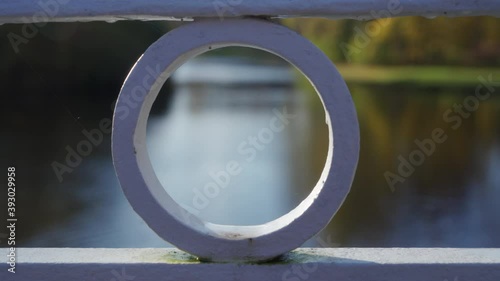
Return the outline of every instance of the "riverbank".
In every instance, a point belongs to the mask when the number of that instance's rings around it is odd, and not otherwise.
[[[478,77],[482,76],[485,77],[492,75],[494,81],[500,80],[500,68],[481,68],[471,67],[449,66],[382,66],[354,64],[337,64],[337,67],[346,81],[351,82],[371,84],[416,84],[432,86],[472,86],[478,83]]]

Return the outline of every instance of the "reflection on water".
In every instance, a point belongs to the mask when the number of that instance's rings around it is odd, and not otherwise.
[[[257,224],[264,223],[287,213],[290,205],[299,203],[303,198],[295,198],[295,194],[288,191],[295,184],[290,177],[294,167],[290,152],[297,150],[296,140],[292,135],[305,136],[308,129],[302,119],[305,113],[297,105],[298,94],[286,89],[260,88],[256,97],[256,92],[237,88],[227,89],[222,88],[194,90],[184,87],[175,92],[172,110],[169,115],[151,118],[148,135],[150,156],[160,181],[166,189],[176,200],[193,213],[213,222],[227,224]],[[293,119],[281,120],[282,116],[294,114]]]
[[[500,99],[494,96],[484,102],[455,131],[443,118],[443,113],[475,90],[464,88],[421,88],[410,86],[371,86],[349,85],[357,107],[361,132],[361,157],[352,191],[340,211],[318,239],[311,240],[308,245],[327,245],[384,247],[389,246],[468,247],[500,247],[500,206],[496,203],[500,196],[500,125]],[[195,84],[176,88],[170,108],[165,114],[151,116],[148,125],[148,148],[157,176],[174,199],[203,218],[217,223],[246,224],[259,224],[278,217],[294,207],[306,196],[316,181],[325,160],[326,142],[326,126],[317,99],[295,88],[258,84],[243,87],[226,85],[203,86]],[[55,201],[78,202],[70,212],[42,204],[33,206],[30,213],[42,212],[51,219],[36,223],[31,220],[36,227],[24,230],[23,246],[96,247],[152,247],[165,245],[133,211],[121,192],[110,160],[109,143],[105,143],[91,155],[61,184],[54,178],[42,179],[33,175],[30,185],[44,184],[38,195],[47,197],[48,189]],[[417,148],[415,141],[429,138],[434,128],[442,128],[448,137],[413,173],[395,185],[394,193],[389,187],[383,175],[388,171],[395,172],[400,162],[398,156],[406,157]],[[271,124],[285,107],[294,116],[287,125],[282,119],[283,130],[274,130]],[[227,178],[228,164],[236,162],[240,172]],[[246,71],[249,78],[253,71],[265,71],[254,66],[247,68],[242,64],[237,67]],[[45,158],[39,162],[49,166],[54,157],[40,154]]]
[[[373,246],[443,246],[476,247],[499,246],[500,219],[500,207],[496,202],[500,195],[500,183],[498,174],[500,157],[499,150],[499,100],[496,96],[480,104],[478,110],[462,120],[462,125],[455,130],[443,116],[455,104],[461,104],[466,97],[474,93],[474,89],[414,89],[403,87],[351,87],[357,107],[362,134],[361,158],[352,192],[338,215],[327,230],[343,245]],[[426,158],[404,182],[395,185],[395,193],[391,192],[384,176],[385,171],[395,172],[400,164],[399,155],[407,159],[418,147],[414,141],[431,137],[431,132],[437,128],[442,128],[448,138],[443,144],[436,144],[435,152]]]

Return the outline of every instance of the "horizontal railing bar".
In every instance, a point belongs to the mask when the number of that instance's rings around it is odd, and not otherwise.
[[[3,267],[0,273],[0,280],[37,281],[53,281],[122,280],[219,280],[267,280],[271,281],[296,280],[334,280],[357,281],[377,280],[392,281],[500,281],[500,249],[462,249],[440,248],[301,248],[276,261],[262,264],[240,263],[208,263],[200,262],[193,257],[176,249],[89,249],[67,248],[19,248],[16,253],[16,271],[15,275]],[[0,252],[0,256],[7,257],[8,249],[2,248]]]
[[[372,18],[406,16],[416,15],[429,17],[442,16],[476,16],[485,15],[500,17],[500,1],[494,0],[461,1],[457,0],[322,0],[179,0],[17,0],[15,1],[0,1],[0,23],[59,22],[84,21],[110,21],[135,19],[140,20],[170,20],[203,17],[230,17],[253,16],[286,17],[318,17],[368,19]]]

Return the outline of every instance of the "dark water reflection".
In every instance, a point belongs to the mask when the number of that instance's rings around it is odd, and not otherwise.
[[[457,88],[371,87],[355,87],[351,88],[357,106],[362,135],[361,156],[354,185],[346,202],[325,233],[330,234],[342,245],[353,246],[420,246],[443,247],[498,247],[500,243],[500,208],[497,203],[500,197],[500,177],[498,173],[500,166],[500,138],[499,114],[500,98],[494,97],[481,103],[478,109],[467,118],[463,118],[463,123],[454,130],[455,123],[447,123],[443,115],[456,104],[461,104],[466,97],[474,94],[474,89]],[[412,151],[418,148],[414,141],[429,138],[435,128],[441,128],[448,137],[444,143],[436,145],[435,151],[402,183],[396,183],[394,193],[390,190],[383,175],[387,170],[396,173],[400,155],[407,159]]]
[[[362,138],[360,161],[352,190],[344,205],[328,227],[306,245],[387,247],[391,246],[462,247],[500,247],[500,208],[497,202],[500,198],[500,98],[493,96],[483,103],[455,131],[443,118],[443,113],[474,92],[474,88],[420,88],[412,86],[372,86],[350,85],[358,113]],[[178,202],[196,211],[202,217],[218,223],[259,224],[283,215],[305,198],[317,179],[325,161],[326,133],[323,114],[317,100],[297,89],[261,86],[229,88],[195,86],[178,88],[167,113],[150,117],[148,132],[148,148],[159,179]],[[153,247],[165,245],[132,210],[122,193],[113,170],[109,146],[109,135],[105,135],[106,140],[60,184],[50,169],[51,161],[64,157],[64,152],[36,154],[36,165],[27,163],[19,166],[25,185],[37,186],[27,194],[21,194],[26,202],[40,202],[36,204],[25,203],[24,225],[21,238],[22,246],[37,247]],[[392,191],[383,175],[388,171],[396,173],[400,155],[406,158],[416,148],[415,139],[429,138],[434,128],[443,128],[448,138],[407,178]],[[261,149],[256,149],[255,158],[248,160],[249,154],[239,153],[238,146],[267,127],[275,114],[273,110],[285,107],[297,117]],[[223,170],[228,161],[241,163],[242,173],[235,177],[200,209],[193,204],[194,189],[202,190],[204,185],[215,180],[209,174]],[[47,132],[58,138],[62,151],[66,143],[76,143],[77,137],[58,132]],[[24,143],[9,148],[14,151],[23,151]],[[101,112],[96,112],[95,120],[102,118]],[[6,131],[3,135],[17,133]]]

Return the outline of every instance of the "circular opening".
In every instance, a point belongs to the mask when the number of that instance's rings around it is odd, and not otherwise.
[[[260,225],[283,216],[295,208],[308,196],[319,181],[327,160],[329,137],[324,108],[319,97],[307,79],[295,67],[276,55],[257,49],[245,47],[226,47],[217,49],[212,50],[187,61],[174,72],[163,87],[152,107],[147,129],[147,150],[156,176],[167,193],[187,211],[205,221],[225,225]]]
[[[136,64],[122,88],[117,104],[117,109],[128,105],[130,118],[115,116],[113,126],[113,158],[116,170],[126,197],[137,212],[158,235],[177,246],[206,260],[225,261],[261,261],[268,260],[298,247],[324,227],[339,208],[348,193],[355,169],[359,150],[359,134],[356,115],[349,92],[341,76],[325,55],[307,40],[284,27],[266,21],[250,19],[240,19],[221,22],[211,20],[203,21],[183,26],[171,32],[152,45]],[[152,105],[168,77],[189,59],[210,50],[230,46],[245,46],[259,48],[278,54],[297,66],[312,82],[321,94],[321,99],[324,106],[328,129],[328,150],[325,167],[318,182],[309,195],[296,207],[286,214],[268,223],[256,225],[227,225],[210,223],[189,212],[166,192],[153,169],[147,148],[146,131]],[[128,103],[132,99],[138,100],[139,106]]]

